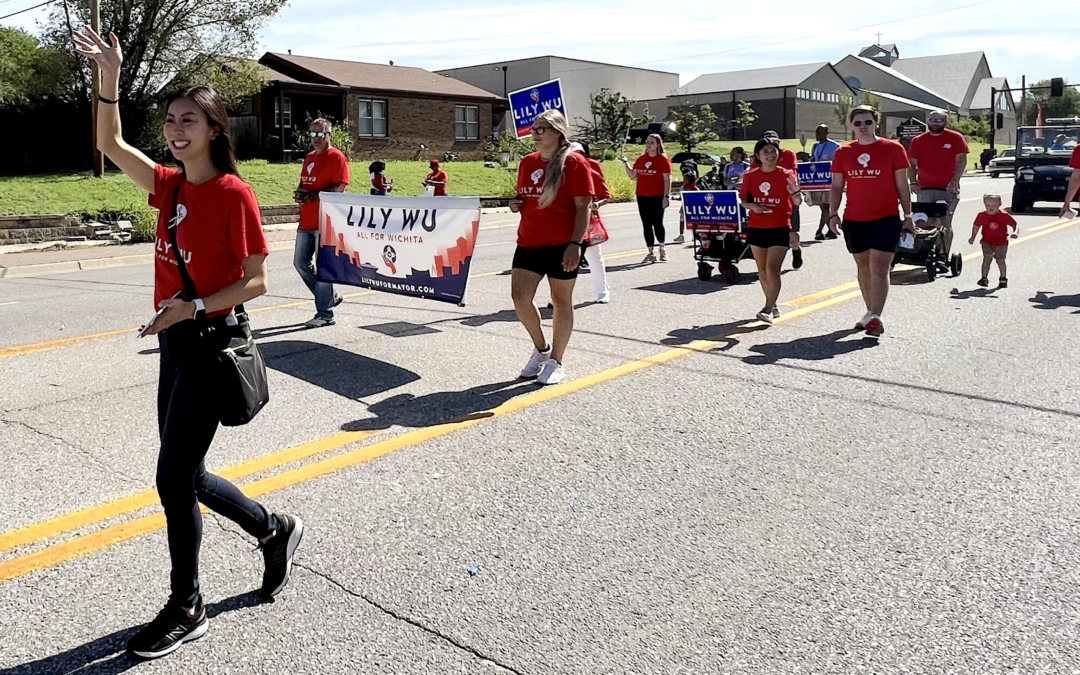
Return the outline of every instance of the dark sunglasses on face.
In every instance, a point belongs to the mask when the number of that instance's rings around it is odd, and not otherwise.
[[[864,121],[853,121],[852,123],[854,127],[869,126],[876,124],[873,120],[866,120]]]
[[[540,126],[534,125],[532,128],[533,133],[535,133],[539,135],[543,135],[545,133],[549,130],[553,129],[553,127],[547,126]]]
[[[311,131],[313,132],[309,132],[310,137],[313,139],[317,138],[322,139],[326,138],[329,134],[326,132],[315,132]]]

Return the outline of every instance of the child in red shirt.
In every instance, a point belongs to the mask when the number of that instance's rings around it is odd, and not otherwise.
[[[977,285],[984,287],[988,287],[988,275],[992,262],[996,259],[999,269],[999,288],[1006,288],[1008,283],[1006,269],[1006,259],[1009,235],[1008,228],[1013,228],[1012,239],[1017,237],[1017,224],[1011,215],[1001,210],[1002,200],[1000,196],[995,194],[986,194],[983,199],[986,210],[976,217],[969,243],[973,244],[981,227],[982,233],[981,247],[983,252],[982,273]]]

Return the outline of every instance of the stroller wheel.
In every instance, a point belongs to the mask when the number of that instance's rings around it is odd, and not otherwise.
[[[932,260],[926,263],[926,270],[928,278],[931,282],[935,280],[937,275],[937,269],[936,262]]]
[[[699,262],[697,272],[699,280],[707,281],[712,278],[713,267],[704,262]]]
[[[733,266],[723,268],[723,275],[726,283],[731,284],[736,283],[739,277],[739,272],[737,268]]]
[[[951,273],[953,277],[959,277],[963,268],[963,258],[959,253],[955,253],[951,256],[950,265]]]

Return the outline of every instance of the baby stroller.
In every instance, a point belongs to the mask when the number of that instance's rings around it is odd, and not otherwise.
[[[708,262],[717,262],[717,269],[727,283],[734,284],[739,278],[738,262],[752,254],[747,240],[746,219],[744,213],[738,225],[695,225],[693,230],[694,258],[698,264],[698,278],[704,282],[712,278],[713,268]]]
[[[908,248],[898,243],[893,264],[906,264],[925,268],[931,282],[940,274],[951,272],[951,276],[956,277],[960,275],[963,267],[963,257],[958,253],[954,253],[951,257],[947,257],[945,251],[945,229],[943,219],[948,215],[948,205],[944,203],[916,202],[912,204],[913,218],[916,229],[913,246]]]

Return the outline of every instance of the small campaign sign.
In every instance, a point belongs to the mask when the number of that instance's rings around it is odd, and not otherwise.
[[[523,89],[509,93],[508,96],[517,138],[522,138],[530,135],[535,118],[539,113],[552,109],[557,110],[566,115],[565,101],[562,92],[560,79],[555,79]]]
[[[831,188],[832,180],[832,163],[828,161],[814,162],[799,163],[797,166],[799,184],[802,190],[807,191],[827,190]]]
[[[691,230],[736,231],[741,230],[742,216],[742,209],[737,191],[685,191],[681,193],[683,201],[683,209],[687,228]]]

